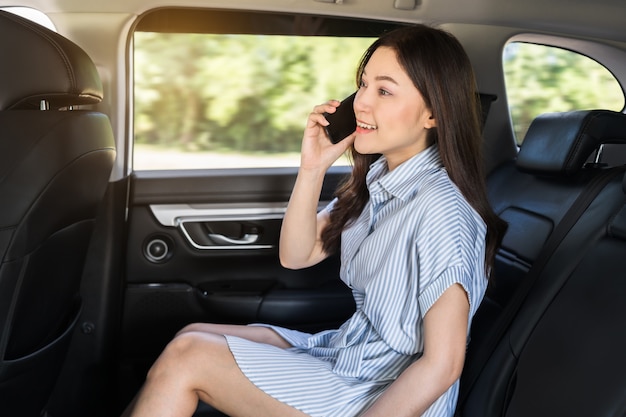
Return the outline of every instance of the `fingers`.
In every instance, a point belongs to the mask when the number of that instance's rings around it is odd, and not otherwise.
[[[328,126],[329,123],[324,116],[324,113],[329,113],[331,114],[335,112],[340,103],[338,100],[330,100],[323,104],[315,106],[309,116],[309,122],[323,126]]]
[[[343,141],[333,144],[327,135],[324,128],[330,124],[324,116],[324,112],[330,114],[335,112],[340,103],[338,100],[329,100],[328,102],[315,106],[309,115],[303,137],[301,149],[301,155],[300,168],[304,169],[327,170],[348,148],[354,139],[349,137]]]
[[[315,106],[313,110],[314,113],[319,113],[321,114],[325,112],[330,113],[334,113],[341,102],[337,100],[329,100],[329,101],[320,105]]]

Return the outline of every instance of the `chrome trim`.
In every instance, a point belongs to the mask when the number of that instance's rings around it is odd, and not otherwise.
[[[279,203],[254,203],[222,204],[158,204],[149,206],[152,213],[161,225],[169,227],[177,227],[194,248],[202,250],[238,250],[273,249],[275,245],[242,244],[232,245],[214,245],[208,246],[199,244],[192,239],[185,226],[186,223],[196,222],[223,221],[248,221],[282,219],[287,209],[287,202]],[[324,207],[329,203],[325,201],[319,203],[318,210]]]
[[[164,226],[177,227],[181,221],[219,221],[252,220],[279,219],[283,217],[288,203],[242,203],[240,204],[176,204],[150,205],[150,209],[157,220]]]

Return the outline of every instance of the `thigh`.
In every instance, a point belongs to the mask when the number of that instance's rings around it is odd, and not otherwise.
[[[241,371],[232,354],[224,337],[213,333],[189,332],[176,337],[171,344],[170,357],[176,365],[176,369],[186,375],[188,384],[197,394],[200,399],[205,402],[233,417],[254,415],[261,416],[268,416],[303,417],[305,414],[277,400],[256,387]]]
[[[230,325],[223,324],[201,323],[195,323],[187,326],[180,331],[177,335],[186,333],[195,332],[219,335],[228,335],[240,337],[249,340],[260,343],[264,343],[283,348],[292,347],[289,343],[270,328],[262,326]]]

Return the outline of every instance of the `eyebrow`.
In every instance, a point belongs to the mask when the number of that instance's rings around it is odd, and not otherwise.
[[[374,77],[376,81],[388,81],[393,83],[394,84],[399,85],[399,83],[394,79],[390,76],[385,75],[381,75],[381,76]],[[362,74],[364,76],[366,76],[367,74],[364,70]]]
[[[393,83],[397,85],[398,85],[398,82],[396,80],[389,76],[378,76],[374,78],[376,79],[374,80],[379,81],[388,81]]]

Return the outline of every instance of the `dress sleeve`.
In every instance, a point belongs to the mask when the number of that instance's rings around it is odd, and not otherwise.
[[[470,304],[472,304],[473,298],[472,296],[474,292],[471,278],[466,270],[460,267],[451,267],[446,270],[435,280],[430,282],[428,286],[421,292],[419,299],[420,308],[423,317],[427,312],[448,288],[455,284],[460,284],[467,294]]]
[[[487,278],[484,265],[485,254],[484,241],[484,228],[481,223],[462,222],[455,233],[439,239],[439,243],[443,245],[438,248],[429,263],[432,267],[421,265],[419,297],[419,305],[422,318],[448,288],[455,284],[460,284],[467,294],[470,306],[470,319],[474,314],[483,298],[487,283]]]

